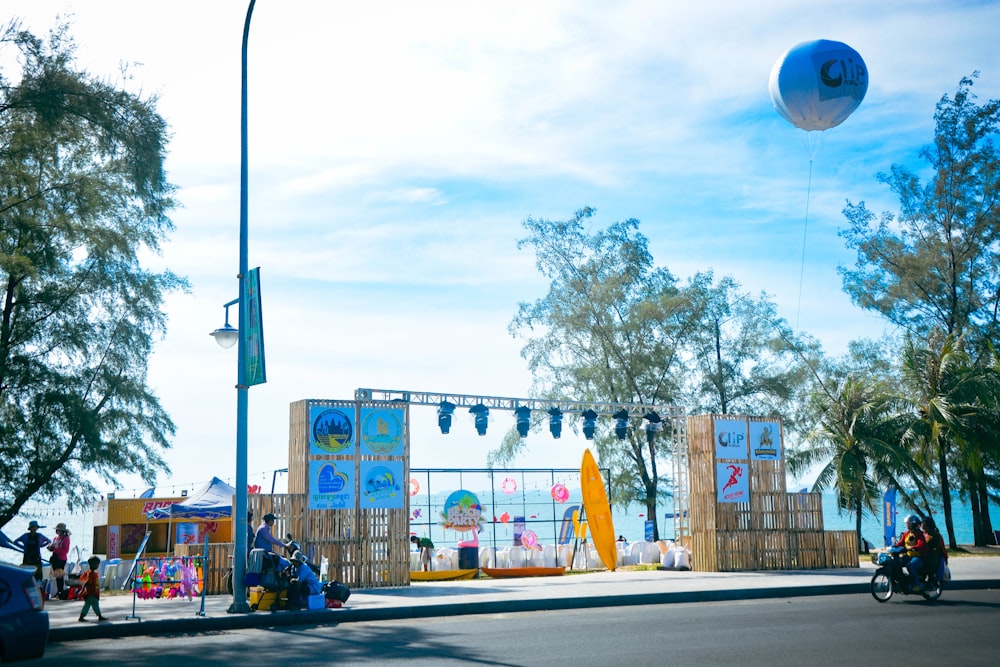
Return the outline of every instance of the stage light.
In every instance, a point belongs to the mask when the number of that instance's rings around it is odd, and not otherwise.
[[[523,406],[519,406],[514,410],[516,418],[516,428],[521,438],[527,437],[530,427],[530,408]]]
[[[596,426],[596,422],[598,415],[595,411],[589,409],[582,412],[581,415],[583,422],[582,430],[587,440],[592,440],[594,437]]]
[[[563,415],[562,411],[557,407],[553,407],[547,411],[550,415],[549,422],[549,428],[552,435],[555,439],[560,438],[561,434]]]
[[[474,415],[475,427],[479,435],[483,436],[486,434],[488,423],[489,408],[480,403],[471,407],[468,411]]]
[[[629,421],[629,413],[627,409],[622,409],[612,415],[615,420],[615,435],[620,440],[625,440],[627,436]]]
[[[454,404],[447,401],[443,401],[439,404],[438,411],[438,423],[442,434],[447,434],[450,432],[450,428],[452,421],[452,416],[456,407]]]
[[[647,423],[645,427],[647,440],[648,444],[652,444],[655,434],[663,430],[663,426],[662,419],[654,410],[644,415],[644,419],[646,419]]]

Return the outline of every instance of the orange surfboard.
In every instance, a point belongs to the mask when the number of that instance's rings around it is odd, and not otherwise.
[[[589,448],[584,451],[580,472],[581,488],[587,521],[594,545],[603,563],[611,571],[615,571],[617,564],[617,555],[616,540],[609,501],[605,489],[604,479]]]

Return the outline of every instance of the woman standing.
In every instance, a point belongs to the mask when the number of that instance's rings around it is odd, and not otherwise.
[[[70,537],[70,532],[67,528],[65,523],[58,523],[55,528],[56,536],[48,547],[51,554],[50,558],[51,574],[55,579],[57,588],[56,597],[63,600],[67,598],[67,592],[64,588],[65,576],[65,568],[71,544]]]
[[[30,520],[28,527],[28,531],[14,541],[15,545],[20,547],[23,551],[22,564],[35,567],[35,579],[40,584],[42,577],[42,569],[41,548],[48,546],[51,541],[48,537],[38,532],[38,528],[44,528],[44,526],[40,526],[36,520]]]

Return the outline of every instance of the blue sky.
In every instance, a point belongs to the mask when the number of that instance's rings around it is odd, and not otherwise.
[[[854,261],[837,235],[845,201],[865,201],[872,210],[895,210],[895,199],[875,177],[896,162],[918,167],[917,151],[933,137],[933,106],[965,76],[982,71],[974,89],[981,101],[1000,97],[999,2],[951,2],[684,2],[311,2],[258,0],[249,46],[250,266],[261,266],[269,383],[250,389],[249,469],[252,482],[270,484],[272,470],[287,465],[288,403],[305,398],[349,399],[357,387],[529,397],[532,380],[507,327],[519,303],[545,295],[532,255],[516,249],[525,217],[565,219],[584,206],[597,208],[595,226],[637,217],[657,262],[682,279],[710,268],[776,300],[780,315],[839,354],[850,339],[881,334],[880,320],[855,308],[843,293],[836,267]],[[48,30],[58,14],[71,14],[80,65],[100,76],[114,76],[127,61],[133,89],[156,95],[173,134],[167,165],[181,207],[172,215],[177,228],[156,264],[188,276],[193,290],[169,300],[170,331],[151,361],[149,380],[178,427],[162,488],[192,488],[214,475],[232,480],[235,467],[235,350],[221,351],[206,334],[222,324],[222,304],[236,296],[238,263],[240,49],[245,1],[146,3],[122,0],[21,0],[7,7],[38,35]],[[775,113],[767,93],[768,74],[783,51],[800,42],[822,38],[846,42],[862,55],[871,74],[867,97],[849,120],[819,137],[808,195],[809,153],[806,136]],[[507,415],[497,415],[487,436],[479,438],[464,415],[448,437],[438,434],[432,408],[412,409],[413,467],[481,467],[509,424]],[[531,435],[517,466],[577,467],[584,444],[571,436],[555,441],[546,434]],[[124,477],[125,489],[143,488],[136,477]]]

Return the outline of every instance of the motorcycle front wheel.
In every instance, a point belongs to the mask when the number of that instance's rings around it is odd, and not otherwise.
[[[878,572],[871,578],[870,590],[871,594],[878,602],[883,603],[888,601],[893,596],[892,582],[890,577],[885,572]]]

